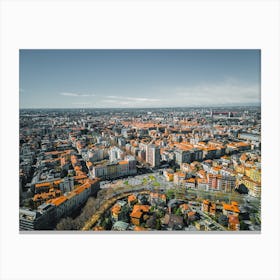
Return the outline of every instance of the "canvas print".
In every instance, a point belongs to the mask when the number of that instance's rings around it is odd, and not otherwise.
[[[99,232],[184,233],[217,232],[230,233],[247,232],[258,233],[261,229],[261,51],[252,49],[220,50],[157,49],[99,50],[50,50],[24,49],[19,51],[19,226],[20,232],[29,231],[89,231],[93,234]]]

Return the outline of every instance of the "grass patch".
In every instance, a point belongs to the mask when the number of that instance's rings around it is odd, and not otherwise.
[[[143,178],[142,182],[143,184],[147,184],[148,180],[147,182],[147,178]]]
[[[155,181],[156,179],[153,175],[149,175],[150,180]]]

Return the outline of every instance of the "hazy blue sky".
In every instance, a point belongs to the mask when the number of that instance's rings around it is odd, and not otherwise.
[[[20,50],[20,108],[76,108],[95,107],[99,108],[138,107],[162,107],[231,104],[260,103],[260,51],[256,50]]]

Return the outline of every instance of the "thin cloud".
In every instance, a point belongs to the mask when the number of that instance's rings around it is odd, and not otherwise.
[[[224,82],[213,84],[204,84],[196,86],[182,88],[178,88],[174,90],[174,100],[180,98],[182,102],[197,103],[204,104],[241,103],[250,103],[260,102],[260,86],[256,84],[245,84],[234,82],[230,82],[226,81],[228,82]]]
[[[133,97],[121,96],[117,96],[111,95],[106,97],[112,99],[117,99],[118,101],[118,99],[134,102],[156,102],[160,101],[160,99],[150,98]]]
[[[88,106],[93,104],[86,102],[73,102],[72,105],[88,105]]]
[[[96,96],[93,94],[84,94],[69,92],[62,92],[59,94],[63,96],[76,97],[85,97]]]
[[[150,108],[151,107],[158,106],[158,101],[161,99],[149,98],[132,97],[118,96],[106,96],[106,99],[101,100],[99,104],[100,105],[102,105],[106,107],[114,108],[119,107],[133,108],[142,107],[146,107],[148,103]]]
[[[129,106],[133,107],[135,104],[135,103],[127,101],[113,100],[103,100],[102,102],[106,104],[109,104],[109,106]]]

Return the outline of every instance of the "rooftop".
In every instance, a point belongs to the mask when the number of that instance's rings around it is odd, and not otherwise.
[[[67,200],[67,197],[63,196],[60,196],[60,197],[52,199],[48,201],[47,202],[47,203],[51,204],[55,204],[53,205],[58,206]]]

